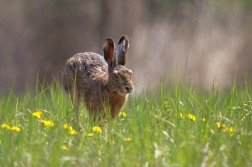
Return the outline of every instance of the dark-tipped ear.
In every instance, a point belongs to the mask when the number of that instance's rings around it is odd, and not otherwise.
[[[118,64],[121,65],[125,65],[126,61],[127,51],[129,47],[129,40],[127,36],[125,35],[123,36],[122,36],[118,43],[117,50],[117,54]]]
[[[103,47],[104,57],[108,64],[111,63],[112,63],[113,59],[114,51],[115,46],[113,40],[110,38],[106,38],[104,42]]]

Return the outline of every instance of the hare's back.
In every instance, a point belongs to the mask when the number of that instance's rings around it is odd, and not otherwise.
[[[74,56],[68,60],[68,65],[69,63],[71,67],[75,74],[76,72],[77,77],[81,77],[86,79],[97,80],[105,78],[108,74],[108,67],[106,62],[102,56],[98,54],[90,52],[87,52],[83,53],[79,53]]]

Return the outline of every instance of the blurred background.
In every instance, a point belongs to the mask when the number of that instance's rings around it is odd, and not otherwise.
[[[133,78],[137,93],[147,88],[152,90],[158,87],[161,80],[178,78],[185,83],[190,82],[195,87],[208,91],[214,85],[224,90],[229,88],[236,77],[239,84],[243,83],[245,78],[252,79],[252,0],[246,0],[143,0],[130,0],[126,1],[110,0],[51,0],[47,1],[35,0],[0,0],[0,94],[4,95],[14,88],[15,93],[24,93],[27,87],[31,89],[35,88],[37,77],[41,83],[44,79],[48,84],[52,82],[54,77],[59,78],[65,61],[76,53],[90,51],[102,54],[102,47],[105,37],[112,37],[117,42],[121,36],[127,34],[130,40],[130,47],[126,66],[134,71]]]

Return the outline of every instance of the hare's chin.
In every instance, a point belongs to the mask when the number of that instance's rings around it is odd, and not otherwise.
[[[117,93],[118,95],[123,97],[127,95],[128,93],[127,92],[123,92],[117,91]]]

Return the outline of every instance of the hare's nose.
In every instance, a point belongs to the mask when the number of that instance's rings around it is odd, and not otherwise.
[[[134,87],[128,86],[126,86],[125,88],[127,92],[127,93],[131,93],[133,91]]]

